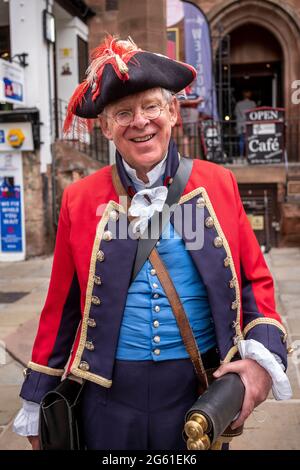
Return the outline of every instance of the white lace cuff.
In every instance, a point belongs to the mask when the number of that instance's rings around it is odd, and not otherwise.
[[[243,360],[244,359],[250,359],[254,360],[269,373],[272,379],[272,389],[273,395],[276,400],[286,400],[292,398],[292,392],[289,380],[277,358],[278,356],[275,358],[273,354],[261,343],[252,339],[244,340],[239,341],[238,346],[239,352]]]
[[[17,415],[14,421],[13,426],[13,431],[18,434],[22,436],[38,436],[39,416],[39,409],[40,405],[37,403],[23,400],[23,406]]]

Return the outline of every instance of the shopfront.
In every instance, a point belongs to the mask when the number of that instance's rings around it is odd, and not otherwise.
[[[24,152],[34,150],[34,143],[31,122],[0,122],[0,241],[0,261],[19,261],[25,259],[26,253],[25,225],[24,206],[24,189],[23,164]]]

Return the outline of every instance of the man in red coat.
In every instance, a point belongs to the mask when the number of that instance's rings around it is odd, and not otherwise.
[[[171,300],[148,256],[135,273],[140,241],[153,214],[162,212],[165,202],[177,183],[182,160],[170,135],[177,118],[175,94],[194,80],[196,72],[191,66],[140,49],[130,40],[121,42],[109,37],[95,50],[85,81],[77,87],[69,105],[65,129],[89,127],[94,119],[99,119],[104,135],[116,144],[116,165],[106,167],[68,187],[63,197],[49,290],[21,393],[25,405],[15,420],[15,431],[30,438],[34,448],[39,448],[37,433],[37,409],[43,395],[57,385],[65,372],[77,380],[85,380],[82,400],[85,441],[87,449],[185,449],[182,433],[184,414],[197,398],[197,378],[172,312]],[[175,210],[154,247],[167,269],[187,316],[205,368],[216,368],[215,378],[232,371],[239,374],[245,386],[245,399],[239,416],[231,426],[237,429],[259,403],[265,400],[271,388],[276,399],[290,398],[290,386],[284,371],[286,367],[286,332],[275,309],[273,282],[242,205],[235,179],[230,171],[211,163],[195,160]]]

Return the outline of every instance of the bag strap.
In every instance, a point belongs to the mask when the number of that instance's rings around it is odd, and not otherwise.
[[[187,317],[179,296],[167,269],[165,266],[156,249],[154,248],[150,254],[149,259],[156,272],[156,274],[166,294],[177,322],[178,327],[185,347],[189,355],[199,380],[199,391],[201,394],[207,389],[208,385],[207,377],[200,353],[192,330]]]

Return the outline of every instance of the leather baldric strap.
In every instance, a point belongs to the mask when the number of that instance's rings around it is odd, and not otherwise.
[[[169,221],[173,211],[172,211],[179,200],[189,179],[192,170],[193,160],[189,158],[181,157],[177,171],[174,177],[173,181],[168,190],[168,194],[161,213],[155,212],[151,218],[148,225],[148,231],[146,231],[146,236],[141,238],[139,241],[132,277],[132,281],[134,280],[160,237],[163,230]],[[156,234],[156,237],[147,236],[151,233]]]
[[[166,294],[177,322],[183,342],[191,360],[199,380],[199,392],[202,394],[207,388],[208,384],[207,377],[196,341],[184,309],[178,294],[168,272],[155,247],[150,254],[149,259],[156,272],[156,274]]]
[[[208,384],[207,377],[203,364],[199,350],[187,317],[178,294],[168,272],[155,247],[157,239],[150,239],[149,243],[142,243],[149,241],[145,239],[139,241],[140,252],[139,255],[138,265],[140,269],[148,257],[154,268],[168,299],[177,323],[183,342],[192,362],[199,381],[199,393],[203,393],[207,388]],[[190,159],[181,159],[181,163],[169,191],[170,192],[175,182],[176,183],[170,195],[168,194],[165,204],[172,205],[179,201],[182,192],[187,182],[192,166],[192,161],[187,161]],[[112,176],[113,184],[118,195],[123,196],[127,196],[129,208],[131,201],[122,184],[115,165],[112,168]],[[162,229],[169,220],[170,216],[170,210],[169,215],[163,219],[162,225],[159,232],[159,238]]]

